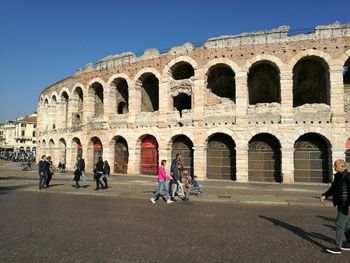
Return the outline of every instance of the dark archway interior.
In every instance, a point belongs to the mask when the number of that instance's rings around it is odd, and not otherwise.
[[[305,104],[320,103],[330,104],[330,98],[329,69],[324,60],[317,57],[308,57],[303,59],[296,64],[293,69],[293,107],[297,107]]]
[[[220,64],[213,66],[210,70],[208,77],[208,83],[207,88],[211,90],[214,94],[220,97],[229,98],[235,101],[235,74],[231,68],[223,64]]]
[[[116,97],[117,113],[120,114],[124,114],[128,113],[128,99],[129,101],[128,87],[127,83],[125,79],[122,79],[118,81],[115,81],[116,91]]]
[[[279,72],[277,68],[268,63],[261,63],[252,66],[248,74],[249,105],[254,105],[258,103],[270,103],[274,102],[281,103],[280,88],[280,76]]]
[[[141,104],[141,111],[147,112],[151,112],[158,111],[159,109],[159,82],[157,78],[152,74],[151,74],[144,79],[142,83]]]
[[[191,64],[190,64],[186,62],[180,62],[172,66],[170,70],[171,70],[172,75],[175,80],[188,79],[193,76],[194,76],[194,69]]]
[[[172,148],[172,159],[175,159],[177,153],[180,153],[182,157],[181,161],[184,169],[189,171],[190,175],[193,175],[193,153],[194,153],[192,141],[186,136],[184,135],[180,135],[174,140]]]
[[[95,103],[94,107],[95,111],[95,117],[99,116],[103,116],[104,112],[103,106],[104,98],[103,89],[102,85],[98,83],[94,83],[92,86],[92,87],[94,91]]]
[[[344,66],[343,75],[343,80],[345,88],[349,88],[350,90],[350,57],[346,62]]]
[[[183,93],[181,93],[176,96],[176,97],[173,98],[174,102],[174,107],[179,111],[180,115],[181,117],[182,115],[182,110],[187,109],[191,109],[191,96],[188,95]]]

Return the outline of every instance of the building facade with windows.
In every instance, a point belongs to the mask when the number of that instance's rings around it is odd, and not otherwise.
[[[346,157],[350,134],[350,91],[350,24],[335,23],[316,27],[313,33],[293,35],[286,25],[272,30],[209,39],[201,45],[184,44],[162,53],[155,49],[148,49],[138,58],[131,52],[109,56],[44,89],[39,96],[38,107],[38,155],[45,154],[53,156],[55,163],[64,162],[68,170],[73,168],[77,155],[82,155],[86,162],[87,171],[92,171],[98,155],[109,161],[113,174],[155,174],[161,159],[171,160],[177,152],[182,154],[185,168],[202,179],[214,179],[235,180],[241,182],[303,182],[328,183],[332,176],[332,162],[336,159]]]

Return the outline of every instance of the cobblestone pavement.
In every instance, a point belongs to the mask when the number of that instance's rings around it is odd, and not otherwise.
[[[202,262],[350,262],[350,253],[343,252],[340,256],[323,253],[324,248],[332,245],[335,236],[334,219],[337,213],[329,201],[325,207],[318,203],[319,194],[329,187],[326,185],[241,184],[233,182],[203,181],[204,193],[202,198],[193,197],[187,202],[178,201],[170,205],[160,200],[154,205],[148,201],[156,185],[155,178],[136,176],[125,176],[113,177],[110,181],[112,188],[104,191],[94,191],[90,176],[90,186],[78,189],[71,187],[72,174],[55,174],[50,189],[39,191],[37,171],[21,172],[15,164],[0,162],[0,262]]]
[[[160,200],[155,205],[146,200],[116,197],[62,194],[1,189],[0,194],[0,248],[1,262],[311,262],[350,262],[350,252],[339,255],[330,255],[323,252],[324,248],[330,246],[335,235],[334,223],[335,209],[326,207],[237,205],[217,202],[186,202],[178,201],[172,204],[167,204]]]

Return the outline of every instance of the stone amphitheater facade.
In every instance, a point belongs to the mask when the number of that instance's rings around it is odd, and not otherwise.
[[[312,33],[291,34],[287,25],[276,29],[208,39],[205,43],[195,46],[189,43],[160,52],[156,49],[148,49],[139,57],[130,52],[106,57],[79,70],[74,74],[44,89],[39,96],[38,107],[38,155],[51,155],[56,163],[65,162],[68,169],[73,169],[77,155],[82,155],[86,162],[87,171],[92,171],[97,157],[102,155],[111,165],[112,175],[125,174],[133,175],[154,174],[161,159],[166,159],[169,163],[178,151],[182,155],[185,168],[202,179],[235,180],[239,182],[251,182],[256,181],[289,183],[300,182],[327,183],[332,179],[332,162],[336,159],[346,157],[350,134],[349,126],[350,84],[350,24],[337,23],[317,27]]]

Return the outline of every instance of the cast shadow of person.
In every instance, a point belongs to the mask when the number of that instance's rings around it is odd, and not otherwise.
[[[324,251],[328,248],[327,247],[313,239],[320,239],[330,243],[334,243],[334,239],[330,238],[329,237],[319,233],[315,233],[313,232],[309,233],[303,230],[302,228],[298,227],[292,225],[277,219],[268,217],[261,215],[259,215],[259,217],[268,221],[279,227],[281,227],[289,231],[303,239],[318,247],[323,251]]]

